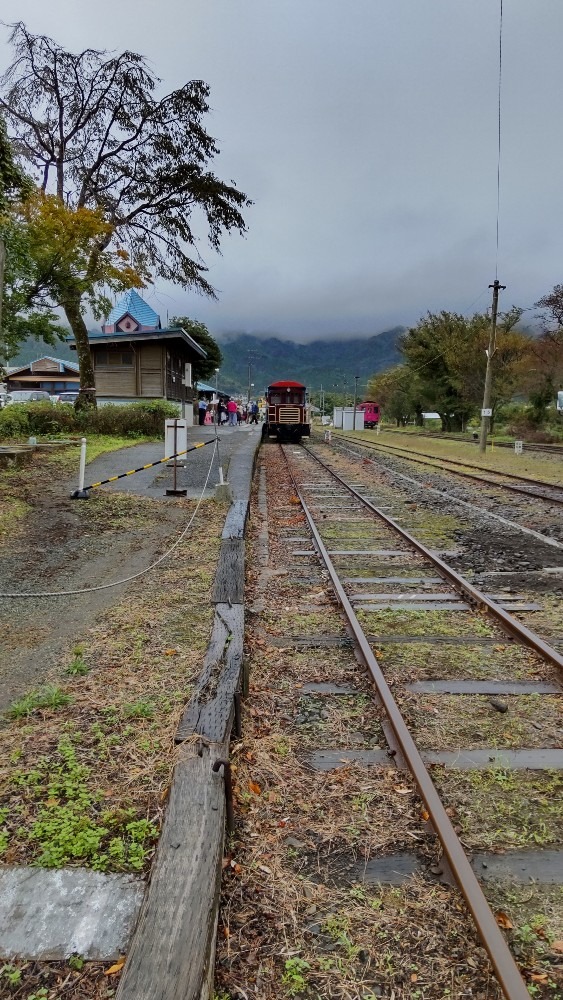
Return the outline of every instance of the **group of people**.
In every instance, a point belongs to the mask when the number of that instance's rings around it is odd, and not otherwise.
[[[231,397],[226,404],[219,400],[216,408],[218,425],[236,426],[243,422],[258,424],[260,415],[258,403],[250,400],[249,405],[238,403]],[[199,425],[206,425],[213,424],[215,407],[204,399],[199,399],[198,406]]]

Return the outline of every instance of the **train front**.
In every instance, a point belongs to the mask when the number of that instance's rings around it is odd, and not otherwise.
[[[269,386],[266,393],[267,403],[266,419],[263,428],[263,438],[275,436],[279,442],[287,442],[298,443],[302,437],[310,435],[310,428],[309,411],[306,394],[306,387],[301,383],[294,381],[277,381]]]

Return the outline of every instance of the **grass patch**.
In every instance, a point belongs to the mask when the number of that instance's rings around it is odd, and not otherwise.
[[[404,683],[421,680],[456,679],[527,681],[543,680],[554,681],[554,670],[530,650],[514,643],[478,645],[437,644],[421,642],[415,643],[387,644],[382,640],[376,656],[384,667],[387,675],[394,680]]]
[[[432,635],[452,636],[471,635],[486,637],[495,637],[495,629],[484,618],[474,614],[442,611],[419,611],[406,609],[397,611],[393,610],[356,611],[358,619],[366,631],[383,636],[400,634],[417,636]]]
[[[6,498],[0,498],[0,540],[8,536],[12,538],[16,536],[21,523],[30,510],[30,506],[22,500]],[[2,470],[2,478],[4,475],[6,470]]]
[[[0,832],[3,840],[4,854],[9,851],[12,834],[27,841],[31,863],[50,868],[71,864],[81,864],[100,871],[140,871],[145,867],[158,831],[156,824],[137,814],[134,808],[103,808],[103,793],[91,791],[92,777],[89,768],[78,760],[79,741],[66,734],[58,743],[55,753],[39,759],[31,770],[15,770],[11,776],[11,791],[20,797],[20,807],[11,812],[7,809],[2,810],[4,824]]]
[[[0,731],[0,749],[7,763],[0,778],[0,848],[6,864],[35,864],[51,867],[76,864],[106,871],[147,872],[162,817],[164,797],[175,759],[174,733],[192,684],[201,667],[201,655],[209,640],[213,610],[208,600],[219,549],[225,511],[212,501],[205,501],[200,515],[175,557],[131,587],[119,601],[101,614],[79,644],[72,645],[50,677],[50,685],[26,694],[11,706],[6,723]],[[187,518],[195,502],[181,501]],[[162,505],[152,500],[153,509],[157,515]]]
[[[525,772],[500,768],[478,769],[466,772],[433,768],[434,779],[448,805],[455,810],[456,820],[460,825],[462,840],[471,849],[487,849],[535,847],[545,847],[560,843],[563,818],[563,774],[555,771]]]
[[[72,699],[70,695],[58,687],[52,687],[48,686],[28,693],[21,698],[13,702],[8,710],[7,714],[10,719],[20,719],[31,715],[38,710],[43,709],[57,710],[68,705]]]
[[[503,714],[495,710],[487,696],[469,695],[419,695],[411,695],[404,711],[420,749],[451,750],[490,747],[511,749],[558,746],[560,741],[561,709],[560,701],[557,696],[539,695],[506,696],[501,699],[508,705],[508,711]]]

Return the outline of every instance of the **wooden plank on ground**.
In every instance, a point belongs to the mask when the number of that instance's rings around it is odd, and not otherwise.
[[[201,757],[196,755],[184,759],[176,766],[165,822],[151,876],[151,881],[115,1000],[200,1000],[202,989],[212,975],[223,847],[225,804],[222,774],[212,772],[213,761],[224,754],[224,749],[203,747]]]
[[[210,643],[204,659],[204,667],[177,729],[176,741],[181,742],[197,734],[212,742],[222,742],[232,719],[234,695],[240,684],[243,658],[244,606],[218,604]]]
[[[236,537],[222,539],[211,599],[212,603],[243,604],[244,600],[245,556],[245,543],[243,537]]]

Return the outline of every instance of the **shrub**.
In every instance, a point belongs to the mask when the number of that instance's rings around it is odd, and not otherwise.
[[[30,430],[28,406],[24,404],[13,404],[0,410],[0,437],[4,439],[17,438],[29,435]]]
[[[121,405],[108,404],[100,407],[95,411],[88,412],[85,430],[91,430],[101,433],[130,437],[153,436],[162,436],[164,428],[165,419],[178,416],[178,409],[174,404],[161,400],[150,400],[150,401]]]
[[[50,435],[80,433],[98,433],[130,438],[163,436],[165,419],[178,416],[177,406],[164,400],[150,400],[145,402],[117,405],[109,404],[90,411],[76,411],[72,405],[44,403],[11,404],[0,411],[0,439],[10,439],[26,437],[30,435],[46,436]]]

